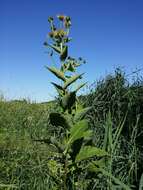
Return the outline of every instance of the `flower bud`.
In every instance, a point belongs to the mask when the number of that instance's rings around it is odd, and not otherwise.
[[[57,17],[60,21],[64,21],[66,17],[67,16],[62,15],[58,15]]]

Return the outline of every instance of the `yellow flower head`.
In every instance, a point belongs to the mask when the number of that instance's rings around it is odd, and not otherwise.
[[[60,21],[64,21],[66,17],[65,15],[58,15],[57,17]]]
[[[57,31],[59,36],[59,37],[63,37],[66,36],[67,33],[62,29],[61,29]]]
[[[58,37],[62,38],[66,36],[68,34],[62,29],[58,29],[60,30],[56,30],[48,33],[49,37],[54,38],[52,37],[56,38],[60,38]]]
[[[50,32],[48,33],[49,37],[53,38],[54,36],[54,32]]]

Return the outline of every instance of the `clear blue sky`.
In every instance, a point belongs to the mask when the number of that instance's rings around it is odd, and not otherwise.
[[[49,30],[49,26],[47,20],[48,16],[53,16],[61,13],[71,16],[72,20],[72,25],[71,36],[73,40],[71,44],[70,55],[76,57],[82,56],[87,60],[87,64],[82,67],[81,71],[86,72],[85,79],[90,83],[102,76],[113,71],[118,66],[124,67],[128,73],[132,72],[136,67],[139,68],[143,67],[143,0],[72,0],[7,0],[1,0],[0,3],[0,91],[2,91],[7,98],[21,98],[28,97],[33,100],[40,101],[45,101],[54,97],[52,85],[49,82],[55,78],[44,68],[44,65],[50,65],[51,61],[45,52],[45,48],[43,47],[43,43]]]

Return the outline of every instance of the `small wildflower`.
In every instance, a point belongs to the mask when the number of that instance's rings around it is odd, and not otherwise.
[[[58,30],[58,33],[60,37],[62,37],[66,36],[67,33],[62,29]]]
[[[49,35],[50,37],[59,38],[59,37],[62,38],[65,36],[66,36],[67,33],[62,29],[58,30],[56,30],[52,32],[49,33]]]
[[[64,21],[66,17],[65,15],[58,15],[57,17],[60,21]]]

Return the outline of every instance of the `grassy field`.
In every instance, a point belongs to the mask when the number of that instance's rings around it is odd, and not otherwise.
[[[131,85],[123,72],[117,69],[113,75],[108,76],[104,79],[93,84],[89,89],[90,93],[79,98],[79,101],[86,106],[92,106],[92,110],[86,115],[90,125],[94,132],[93,139],[93,144],[98,147],[103,147],[110,154],[111,158],[108,162],[106,170],[104,170],[109,172],[95,174],[89,173],[81,178],[89,179],[88,184],[80,187],[81,190],[108,189],[126,189],[116,180],[118,180],[127,185],[132,189],[143,189],[143,179],[141,179],[143,172],[143,110],[143,80],[140,76],[135,77],[134,81]],[[51,103],[39,104],[27,102],[26,100],[20,101],[12,101],[8,102],[1,98],[0,105],[0,189],[5,190],[17,189],[24,190],[56,190],[56,180],[51,174],[49,170],[49,162],[51,156],[48,150],[48,145],[35,141],[37,139],[45,138],[50,134],[50,130],[48,117],[50,112],[56,109],[58,112],[58,108],[53,102]],[[53,171],[57,172],[53,163]],[[94,179],[90,181],[90,177],[94,175]]]

